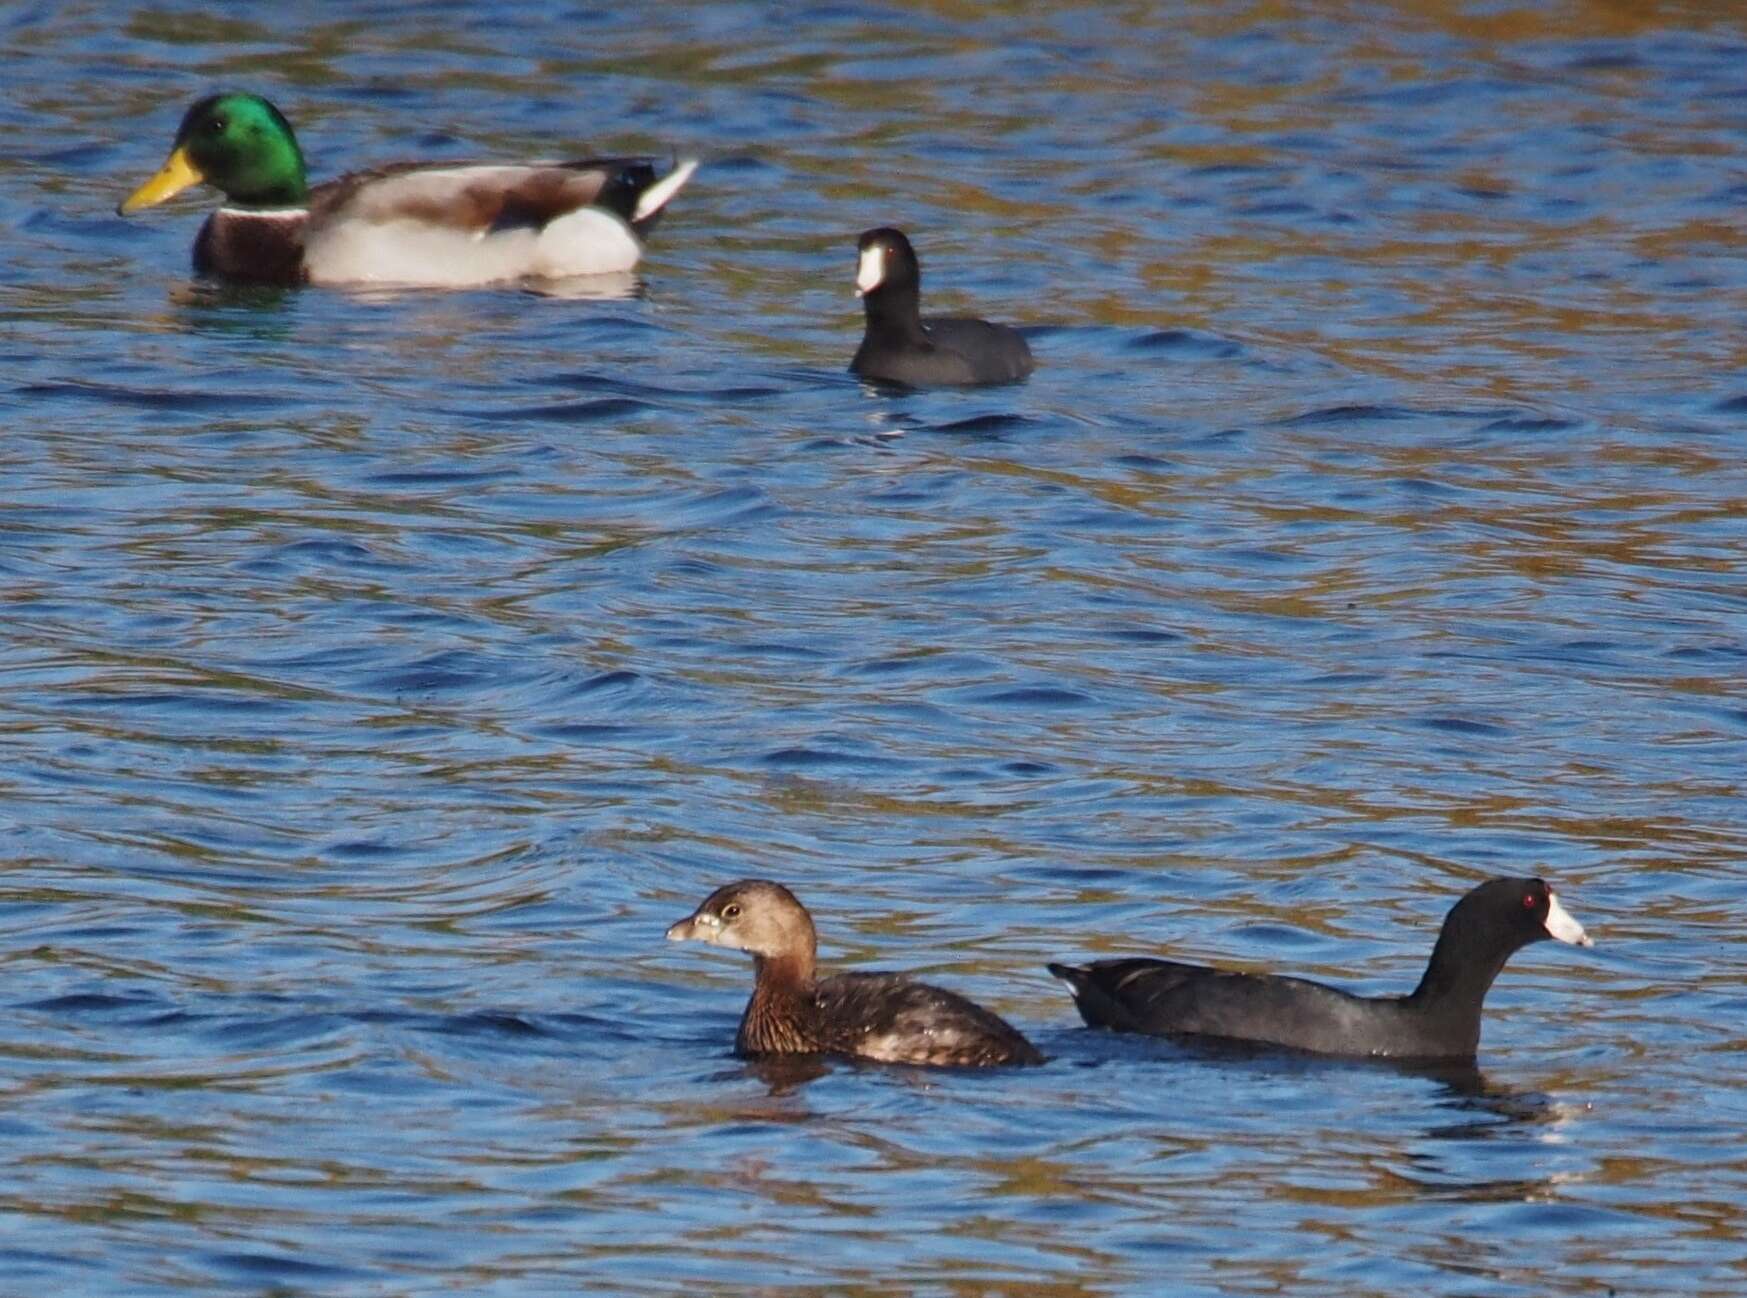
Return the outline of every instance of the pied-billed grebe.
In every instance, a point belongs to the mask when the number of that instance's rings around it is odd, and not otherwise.
[[[861,234],[858,245],[857,293],[863,298],[866,321],[865,335],[850,365],[851,372],[867,379],[916,387],[1000,383],[1022,378],[1034,369],[1033,357],[1023,337],[1010,327],[970,318],[920,317],[920,267],[908,238],[897,229],[879,228]]]
[[[755,985],[738,1030],[736,1049],[742,1056],[835,1053],[886,1062],[962,1066],[1042,1063],[1044,1057],[1019,1032],[996,1015],[951,992],[892,973],[851,973],[816,979],[816,933],[810,915],[785,886],[766,880],[744,880],[718,888],[688,917],[672,925],[665,934],[670,941],[694,940],[748,952],[754,957]]]
[[[1069,984],[1086,1024],[1162,1036],[1185,1035],[1247,1041],[1321,1053],[1443,1059],[1472,1058],[1479,1044],[1483,998],[1511,955],[1525,945],[1548,938],[1586,947],[1594,944],[1542,879],[1494,879],[1471,890],[1449,911],[1418,989],[1404,997],[1364,997],[1296,977],[1219,971],[1200,966],[1147,958],[1102,960],[1085,966],[1048,965],[1051,972]]]

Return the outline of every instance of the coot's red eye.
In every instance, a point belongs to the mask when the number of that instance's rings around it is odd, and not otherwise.
[[[1523,900],[1524,907],[1527,909],[1534,909],[1537,903],[1536,897],[1532,894],[1525,894]]]

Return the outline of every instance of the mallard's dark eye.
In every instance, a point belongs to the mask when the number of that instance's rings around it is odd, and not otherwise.
[[[741,912],[741,908],[739,904],[735,903],[731,903],[722,908],[722,915],[724,919],[731,920],[737,918]]]
[[[212,134],[223,134],[227,128],[228,122],[221,117],[214,117],[208,124],[208,131]]]

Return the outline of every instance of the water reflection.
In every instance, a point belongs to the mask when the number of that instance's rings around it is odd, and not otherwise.
[[[226,281],[197,278],[171,286],[167,294],[170,305],[178,310],[197,313],[214,312],[220,322],[229,314],[241,319],[256,316],[263,320],[286,321],[285,309],[301,290],[275,286],[234,283]]]
[[[602,301],[625,300],[644,296],[647,290],[641,276],[631,271],[614,273],[523,281],[520,286],[531,295],[571,301]]]
[[[827,1075],[843,1064],[826,1056],[814,1055],[770,1056],[758,1057],[743,1061],[742,1072],[758,1080],[772,1097],[786,1096]]]
[[[1436,1082],[1443,1092],[1433,1097],[1440,1106],[1465,1116],[1427,1130],[1426,1137],[1438,1140],[1485,1140],[1508,1134],[1515,1128],[1554,1124],[1563,1118],[1561,1105],[1546,1093],[1513,1089],[1490,1078],[1473,1064],[1403,1065],[1402,1073]]]
[[[1572,1134],[1564,1130],[1580,1115],[1566,1102],[1535,1092],[1512,1093],[1489,1086],[1483,1094],[1465,1097],[1461,1107],[1473,1116],[1463,1121],[1429,1128],[1424,1136],[1431,1146],[1403,1150],[1405,1164],[1398,1173],[1429,1200],[1470,1203],[1519,1204],[1551,1202],[1590,1179],[1584,1159],[1569,1167],[1547,1157],[1548,1147],[1564,1145]]]

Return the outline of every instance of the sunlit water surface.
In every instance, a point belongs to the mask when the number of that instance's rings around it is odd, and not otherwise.
[[[323,24],[298,6],[13,5],[4,18],[0,512],[0,957],[0,1272],[16,1294],[851,1294],[1735,1295],[1747,1288],[1747,874],[1747,435],[1747,26],[1728,5],[1240,5],[852,4],[375,5]],[[199,200],[123,221],[112,205],[161,161],[184,105],[214,84],[263,89],[290,113],[320,174],[375,161],[638,149],[704,156],[626,298],[583,285],[441,294],[234,291],[188,278]],[[1406,990],[1449,903],[1477,878],[1544,872],[1600,944],[1525,950],[1495,990],[1477,1072],[1215,1054],[1083,1030],[1045,960],[1148,950]],[[1046,1068],[972,1075],[873,1067],[750,1068],[728,1052],[751,972],[742,958],[660,939],[713,884],[750,873],[788,880],[817,913],[830,965],[923,971],[1007,1013],[1055,1058]],[[886,222],[916,236],[930,302],[1024,325],[1042,365],[1023,386],[966,393],[875,393],[843,373],[860,331],[850,281],[856,232]]]

